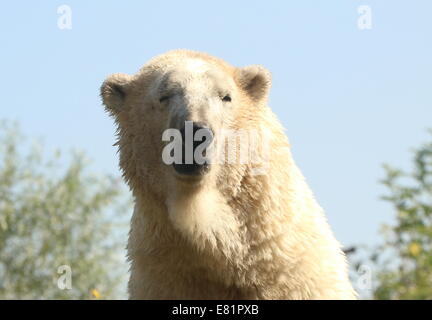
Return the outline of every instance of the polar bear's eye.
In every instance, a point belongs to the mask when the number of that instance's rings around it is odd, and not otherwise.
[[[225,95],[222,99],[222,101],[227,102],[231,102],[232,100],[230,96],[231,95]]]
[[[159,100],[160,104],[161,103],[170,99],[171,96],[169,95],[165,95],[167,96],[162,96]]]

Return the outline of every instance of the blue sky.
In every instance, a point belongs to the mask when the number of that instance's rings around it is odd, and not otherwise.
[[[1,93],[0,118],[17,119],[28,136],[42,138],[49,150],[59,147],[63,150],[74,148],[85,150],[93,161],[92,169],[118,175],[113,122],[104,112],[99,99],[99,88],[106,75],[117,72],[135,73],[149,58],[171,49],[184,48],[204,51],[222,58],[235,65],[262,64],[272,72],[273,78],[270,105],[285,126],[292,145],[295,158],[324,209],[337,236],[346,245],[362,243],[373,244],[379,240],[377,233],[380,223],[391,221],[392,213],[391,207],[378,199],[385,191],[377,182],[383,176],[382,163],[386,162],[407,169],[411,166],[409,150],[429,138],[425,129],[432,126],[432,1],[407,1],[385,0],[365,1],[355,0],[311,1],[220,1],[211,2],[197,1],[12,1],[0,5],[1,72],[0,83]],[[59,30],[57,8],[64,3],[72,8],[72,30]],[[357,24],[359,5],[369,5],[372,13],[372,30],[359,30]]]

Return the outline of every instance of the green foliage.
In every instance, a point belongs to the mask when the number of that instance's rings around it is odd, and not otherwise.
[[[97,176],[86,172],[86,163],[82,154],[76,153],[67,161],[62,158],[59,152],[49,161],[44,160],[42,149],[35,144],[28,152],[22,151],[28,148],[16,127],[4,123],[0,128],[0,299],[55,299],[124,298],[124,278],[128,272],[124,256],[124,239],[119,237],[126,228],[124,213],[129,211],[129,201],[123,201],[121,181],[108,176]],[[71,268],[72,290],[60,290],[58,283],[63,274],[58,272],[58,267],[66,265]]]
[[[394,225],[384,225],[382,230],[384,241],[372,256],[372,261],[375,261],[377,267],[375,283],[374,298],[379,299],[432,299],[432,143],[428,143],[415,150],[413,171],[408,173],[385,165],[386,177],[382,182],[390,193],[382,198],[391,203],[396,213]]]

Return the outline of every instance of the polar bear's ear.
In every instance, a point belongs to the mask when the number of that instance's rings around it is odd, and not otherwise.
[[[258,65],[253,65],[241,68],[238,68],[236,71],[235,77],[240,87],[249,94],[253,101],[260,101],[267,98],[268,93],[271,86],[271,75],[269,71],[263,67]]]
[[[117,73],[119,74],[114,74],[108,77],[101,86],[100,93],[103,103],[108,111],[112,114],[116,114],[121,111],[124,104],[125,99],[128,92],[131,76],[125,74]]]

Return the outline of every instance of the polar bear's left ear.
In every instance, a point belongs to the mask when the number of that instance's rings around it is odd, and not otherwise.
[[[126,97],[129,90],[131,80],[131,76],[126,74],[118,73],[119,74],[114,74],[108,77],[101,86],[100,93],[103,103],[108,111],[113,115],[118,114],[123,108]]]
[[[258,65],[253,65],[245,67],[236,69],[235,78],[239,86],[250,96],[252,100],[257,101],[257,102],[267,98],[269,90],[271,86],[271,75],[269,71],[263,67]]]

